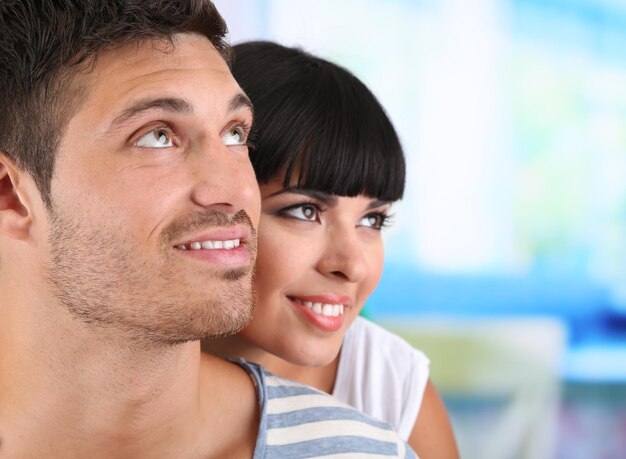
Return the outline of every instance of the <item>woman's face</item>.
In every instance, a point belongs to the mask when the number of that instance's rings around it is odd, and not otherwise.
[[[335,196],[311,190],[282,187],[282,177],[261,186],[262,210],[258,233],[259,246],[255,284],[257,304],[252,323],[241,333],[248,341],[281,358],[295,364],[310,366],[326,366],[337,356],[346,330],[359,313],[365,302],[379,281],[383,262],[383,245],[380,231],[385,222],[390,204],[361,195],[352,198]]]

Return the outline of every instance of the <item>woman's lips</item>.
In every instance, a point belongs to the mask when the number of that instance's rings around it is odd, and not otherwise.
[[[305,317],[309,322],[324,331],[336,331],[340,329],[344,321],[344,313],[350,302],[349,297],[333,295],[331,296],[326,295],[324,296],[309,296],[305,297],[287,296],[291,302]],[[346,302],[339,302],[343,300]]]

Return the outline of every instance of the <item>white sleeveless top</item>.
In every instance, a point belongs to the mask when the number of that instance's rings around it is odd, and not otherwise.
[[[332,395],[341,401],[369,415],[391,424],[404,440],[407,440],[414,426],[418,414],[429,375],[429,359],[420,351],[415,349],[400,337],[361,317],[357,317],[346,333],[341,350],[334,389]]]

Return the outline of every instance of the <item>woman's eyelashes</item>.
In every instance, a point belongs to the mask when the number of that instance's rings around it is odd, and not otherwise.
[[[373,212],[368,214],[361,218],[357,226],[374,229],[379,231],[383,228],[389,226],[391,222],[391,216],[385,212]]]
[[[278,215],[288,218],[309,222],[320,222],[322,210],[320,206],[315,203],[308,202],[306,203],[300,203],[288,206],[283,208],[278,211]]]
[[[318,203],[307,202],[305,203],[298,203],[282,208],[278,212],[279,216],[300,221],[322,223],[324,214],[326,209],[322,208]],[[366,214],[357,221],[356,227],[368,228],[380,231],[383,228],[390,225],[391,221],[390,215],[385,211],[377,211]]]

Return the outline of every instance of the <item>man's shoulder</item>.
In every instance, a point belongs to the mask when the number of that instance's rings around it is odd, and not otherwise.
[[[374,419],[337,400],[329,395],[313,388],[276,376],[260,367],[256,367],[258,382],[263,393],[262,400],[262,415],[257,453],[263,451],[258,457],[272,458],[277,457],[306,457],[325,456],[334,454],[357,455],[373,454],[383,457],[415,458],[414,454],[388,424]]]

